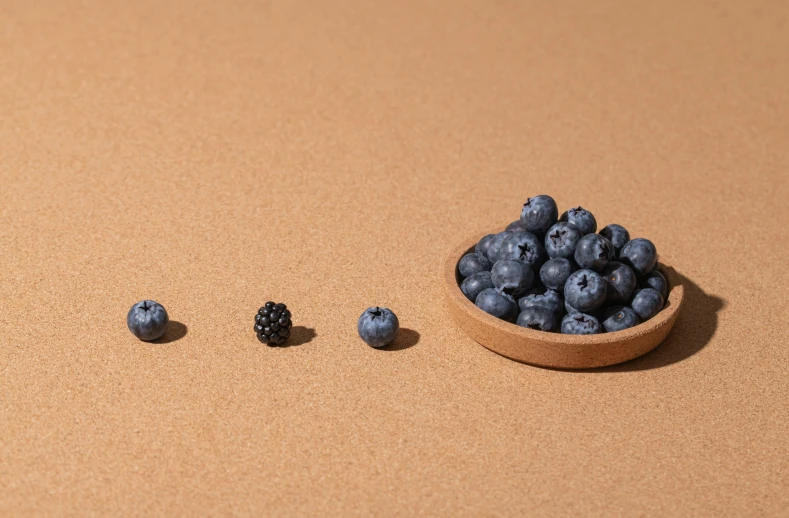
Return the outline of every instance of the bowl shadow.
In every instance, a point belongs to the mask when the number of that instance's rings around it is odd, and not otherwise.
[[[393,343],[386,347],[379,349],[383,351],[401,351],[413,347],[419,342],[421,335],[415,330],[407,328],[401,328],[398,333]]]
[[[152,343],[161,344],[168,344],[179,340],[186,336],[188,332],[188,327],[184,324],[178,321],[170,320],[164,335],[158,339],[153,341]]]
[[[682,361],[701,351],[711,340],[714,335],[718,325],[718,313],[726,304],[726,300],[711,294],[705,293],[698,285],[682,274],[677,274],[681,277],[685,292],[685,298],[682,309],[673,328],[666,339],[656,348],[642,356],[617,365],[593,369],[585,369],[589,372],[621,372],[649,370],[668,366]]]

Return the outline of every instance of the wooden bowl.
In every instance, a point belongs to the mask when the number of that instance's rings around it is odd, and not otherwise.
[[[484,235],[480,235],[453,250],[445,262],[443,272],[446,296],[450,311],[458,326],[479,344],[507,358],[538,366],[569,369],[593,368],[611,365],[631,360],[652,350],[664,340],[674,325],[683,301],[684,292],[680,277],[672,267],[661,260],[659,270],[666,278],[669,285],[668,300],[663,310],[650,320],[632,328],[616,332],[591,335],[572,335],[544,332],[521,327],[492,316],[478,308],[460,290],[460,278],[457,266],[461,256],[473,251],[476,244]]]

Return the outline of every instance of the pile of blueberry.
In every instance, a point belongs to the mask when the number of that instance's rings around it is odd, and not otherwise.
[[[519,220],[513,222],[501,233],[484,236],[475,247],[475,251],[461,258],[458,268],[462,281],[460,287],[463,293],[482,310],[494,316],[527,328],[571,334],[591,334],[624,330],[652,318],[663,308],[668,292],[667,279],[658,271],[657,250],[651,241],[641,238],[631,240],[628,231],[620,225],[611,224],[596,233],[597,223],[592,213],[580,207],[568,210],[559,217],[557,205],[550,196],[542,195],[527,199]]]

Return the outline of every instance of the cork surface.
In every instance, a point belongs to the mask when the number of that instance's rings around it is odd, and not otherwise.
[[[778,516],[789,507],[789,439],[786,233],[789,166],[789,5],[785,2],[619,2],[390,1],[9,1],[0,8],[0,515],[272,515],[615,516],[619,515]],[[516,218],[527,195],[551,193],[563,209],[582,203],[602,223],[623,223],[634,236],[647,236],[683,278],[686,299],[673,332],[659,348],[632,362],[594,372],[565,372],[522,365],[482,348],[453,325],[441,292],[441,265],[446,253],[472,235]],[[256,309],[268,299],[286,302],[295,315],[294,347],[270,350],[257,342],[251,329]],[[143,297],[165,304],[174,324],[162,343],[141,344],[124,327],[127,309]],[[393,350],[373,350],[356,338],[355,319],[371,304],[397,311],[403,331]]]

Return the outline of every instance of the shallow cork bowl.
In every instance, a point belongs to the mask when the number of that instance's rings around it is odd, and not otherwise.
[[[532,365],[556,368],[576,369],[602,367],[628,361],[649,352],[664,340],[674,325],[683,301],[684,290],[679,276],[673,268],[661,260],[659,269],[667,279],[670,292],[664,309],[650,320],[632,328],[617,332],[592,335],[570,335],[544,332],[521,327],[494,317],[477,308],[460,290],[457,264],[462,256],[472,251],[483,234],[453,250],[445,262],[443,272],[446,296],[451,313],[458,326],[479,344],[505,357]]]

